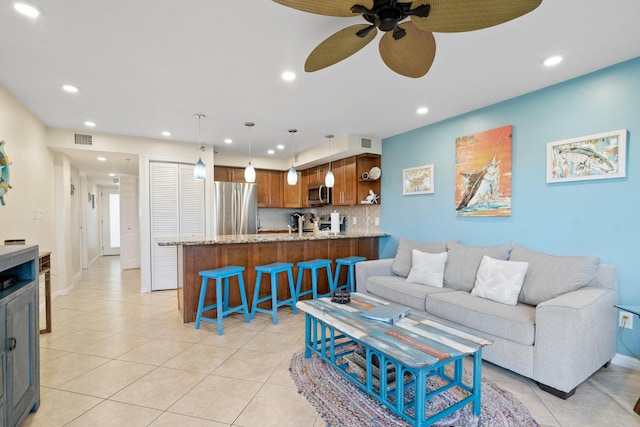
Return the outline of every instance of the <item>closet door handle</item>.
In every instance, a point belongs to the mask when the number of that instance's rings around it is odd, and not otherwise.
[[[13,337],[9,339],[9,351],[13,351],[15,349],[17,345],[17,340]]]

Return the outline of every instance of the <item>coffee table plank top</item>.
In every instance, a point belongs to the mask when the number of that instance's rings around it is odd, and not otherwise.
[[[418,368],[432,365],[449,358],[474,353],[480,348],[493,342],[458,329],[447,326],[413,313],[393,324],[361,317],[361,314],[371,308],[381,305],[390,305],[390,303],[370,296],[351,292],[351,304],[339,304],[331,302],[329,298],[299,301],[296,306],[304,312],[317,318],[344,333],[372,347],[384,352],[407,366]]]

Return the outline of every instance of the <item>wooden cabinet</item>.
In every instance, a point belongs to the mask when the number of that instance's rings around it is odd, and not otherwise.
[[[297,174],[298,177],[296,185],[290,185],[286,182],[286,178],[289,171],[283,173],[284,186],[283,197],[283,208],[299,208],[303,207],[303,194],[306,200],[306,192],[307,186],[303,184],[302,172],[298,171]]]
[[[332,203],[335,206],[345,206],[358,204],[357,195],[356,159],[355,156],[333,162],[332,169],[335,179],[335,183],[333,188]]]
[[[376,154],[363,154],[356,157],[357,196],[356,200],[358,204],[368,196],[371,189],[376,195],[380,196],[381,184],[381,178],[375,180],[362,178],[363,173],[368,172],[374,167],[381,168],[381,156]],[[380,197],[377,202],[378,203],[382,202]]]
[[[285,182],[285,175],[282,171],[262,170],[256,170],[256,182],[258,190],[258,208],[281,208],[284,206],[283,193],[284,191],[283,186]]]
[[[244,168],[233,167],[221,166],[214,166],[214,181],[235,182],[245,182],[244,173]]]
[[[329,169],[329,165],[327,163],[322,165],[316,166],[308,169],[309,183],[323,183],[325,179],[326,174]]]
[[[0,425],[13,426],[21,425],[29,412],[38,409],[40,398],[39,352],[38,295],[38,245],[10,246],[0,247],[0,276],[14,276],[17,282],[10,287],[0,291],[0,320],[4,322],[0,327],[0,340],[3,344],[0,350],[1,365],[0,370]]]

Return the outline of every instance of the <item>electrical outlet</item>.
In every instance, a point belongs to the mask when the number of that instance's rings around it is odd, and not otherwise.
[[[375,217],[375,225],[378,226],[380,225],[379,217]]]
[[[624,312],[619,312],[619,326],[622,327],[624,323],[625,329],[626,328],[631,329],[633,328],[633,317],[630,313]],[[623,322],[625,322],[625,317],[626,319],[626,323]]]
[[[357,217],[355,216],[353,217],[352,218],[352,223],[353,225],[357,225]]]

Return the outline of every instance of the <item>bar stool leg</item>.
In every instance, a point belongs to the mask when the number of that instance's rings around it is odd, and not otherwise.
[[[333,290],[336,290],[338,286],[339,281],[339,277],[341,266],[342,265],[338,262],[336,265],[335,276],[334,274],[333,281],[335,289]]]
[[[348,279],[347,288],[348,292],[354,292],[355,290],[355,284],[354,269],[354,265],[349,265],[348,270]]]
[[[243,312],[245,321],[245,323],[249,323],[250,319],[248,311],[248,306],[245,288],[244,282],[242,274],[238,274],[238,280],[242,304],[244,308]],[[229,296],[226,297],[229,298]]]
[[[201,320],[204,305],[206,289],[207,285],[208,278],[207,277],[203,277],[201,287],[200,295],[199,299],[197,312],[196,317],[195,329],[199,329],[200,327],[200,318]]]
[[[312,291],[313,289],[312,295],[314,300],[317,299],[317,278],[318,280],[317,270],[316,268],[312,268],[311,270],[312,274]]]
[[[272,313],[272,321],[274,325],[278,325],[278,319],[277,310],[278,306],[277,302],[278,280],[278,273],[272,271],[271,276],[271,291]]]
[[[331,272],[331,268],[330,265],[327,265],[326,268],[327,272],[327,276],[329,287],[329,293],[331,294],[335,289],[336,284],[334,281],[333,276]]]
[[[291,294],[292,302],[292,306],[293,312],[294,314],[298,314],[298,309],[297,311],[296,303],[298,300],[298,296],[295,288],[294,285],[293,277],[291,268],[290,267],[287,271],[289,286]]]
[[[301,292],[301,288],[303,275],[303,270],[305,270],[301,267],[299,267],[298,271],[298,275],[296,289],[296,295],[299,296]]]
[[[260,285],[261,283],[262,271],[258,271],[257,273],[255,285],[254,295],[253,299],[251,313],[249,318],[254,319],[256,314],[256,309],[258,302]]]
[[[225,313],[228,309],[229,291],[229,282],[230,278],[229,277],[225,277],[224,282],[223,303],[223,310]]]
[[[216,278],[216,297],[217,323],[218,335],[223,335],[223,330],[224,304],[222,292],[222,278]]]

